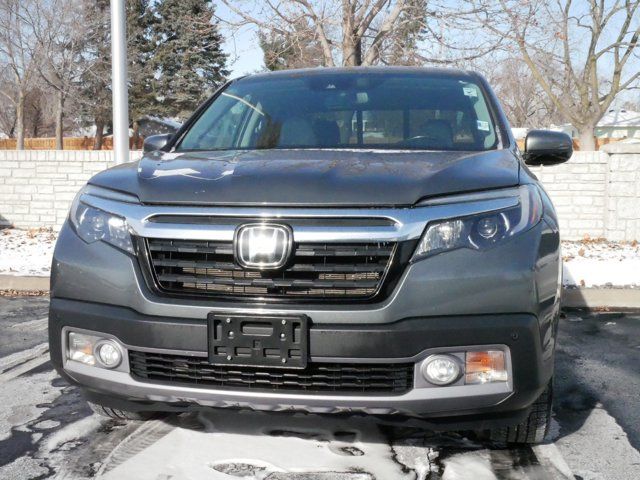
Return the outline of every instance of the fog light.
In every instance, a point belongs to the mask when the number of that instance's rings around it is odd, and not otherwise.
[[[94,346],[99,341],[99,337],[73,332],[68,333],[68,348],[67,357],[71,360],[93,366],[95,365]]]
[[[508,373],[506,367],[504,352],[499,350],[490,350],[486,351],[466,352],[465,371],[465,384],[479,384],[495,382],[506,382],[508,379]]]
[[[435,385],[447,385],[453,383],[459,378],[461,371],[459,362],[457,358],[450,355],[433,355],[428,357],[422,367],[422,373],[427,381]]]
[[[108,340],[104,340],[97,345],[95,349],[98,361],[103,366],[107,368],[113,368],[117,367],[120,363],[122,359],[122,355],[120,349],[115,342]]]

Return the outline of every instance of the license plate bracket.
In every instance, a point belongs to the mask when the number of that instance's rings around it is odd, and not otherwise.
[[[222,365],[293,368],[302,369],[307,366],[308,350],[308,332],[309,318],[304,315],[247,315],[216,313],[210,313],[208,317],[208,335],[209,363],[216,365]]]

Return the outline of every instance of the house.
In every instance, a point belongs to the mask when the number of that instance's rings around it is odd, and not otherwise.
[[[139,134],[143,137],[147,137],[153,135],[171,133],[175,133],[183,124],[173,118],[162,118],[154,116],[146,116],[138,120],[139,128]]]
[[[594,133],[599,145],[605,144],[611,141],[617,141],[627,139],[635,139],[640,140],[640,112],[623,109],[611,109],[604,115],[595,128]],[[570,124],[552,125],[548,129],[563,132],[575,139],[579,136],[578,130]],[[516,140],[523,140],[529,130],[528,128],[511,128]]]
[[[618,110],[610,109],[603,117],[597,125],[595,131],[596,138],[610,138],[614,139],[635,138],[640,138],[640,112],[622,109]]]

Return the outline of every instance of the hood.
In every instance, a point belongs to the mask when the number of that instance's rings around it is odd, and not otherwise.
[[[348,150],[258,150],[254,151],[167,153],[156,152],[145,155],[140,161],[118,166],[97,174],[89,183],[134,194],[145,204],[232,205],[322,206],[409,206],[424,198],[446,194],[514,186],[518,184],[519,163],[510,150],[499,150],[483,152],[367,151]]]

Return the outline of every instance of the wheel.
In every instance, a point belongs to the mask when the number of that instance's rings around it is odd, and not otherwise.
[[[87,402],[94,413],[104,417],[121,420],[144,421],[149,420],[158,415],[158,412],[149,412],[145,411],[141,412],[135,412],[111,408],[92,402]]]
[[[551,419],[552,404],[553,398],[553,386],[551,381],[545,390],[534,403],[526,420],[514,426],[495,429],[489,431],[489,436],[490,440],[501,443],[520,444],[534,444],[541,443],[544,439],[548,431]]]

